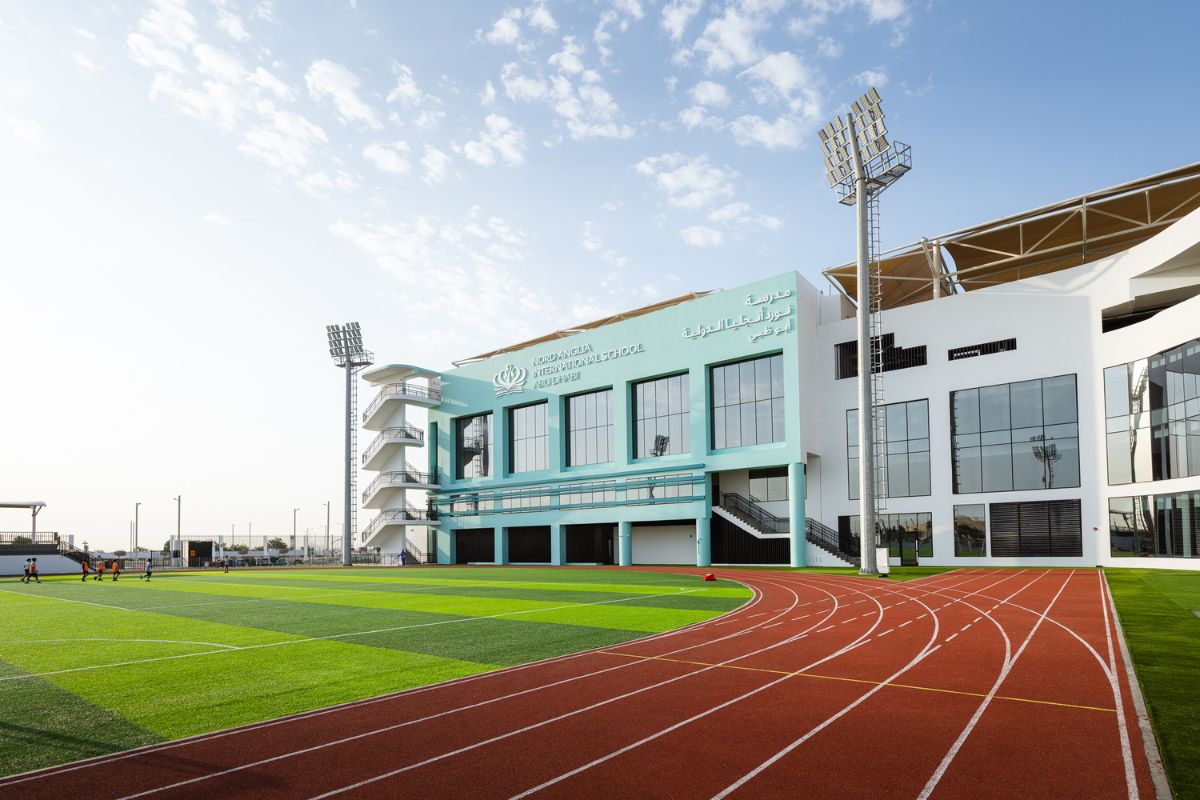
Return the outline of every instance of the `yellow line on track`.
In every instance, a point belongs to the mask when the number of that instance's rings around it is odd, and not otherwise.
[[[884,685],[896,688],[982,698],[988,697],[983,693],[854,678],[793,671],[751,667],[663,657],[648,656],[612,651],[599,651],[605,654],[635,659],[663,661],[690,665],[783,675],[814,679],[874,685]],[[993,699],[1074,709],[1115,713],[1116,709],[1017,697],[996,695]]]

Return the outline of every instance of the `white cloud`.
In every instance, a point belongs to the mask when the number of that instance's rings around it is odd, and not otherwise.
[[[426,144],[424,148],[424,154],[420,162],[424,170],[422,181],[431,186],[442,183],[446,179],[450,162],[450,156],[433,146]]]
[[[770,122],[757,115],[744,115],[734,120],[731,126],[736,141],[742,145],[759,144],[770,150],[798,148],[809,127],[786,115],[778,117],[774,122]]]
[[[96,35],[92,32],[82,28],[75,27],[70,29],[79,37],[92,41],[96,40]]]
[[[762,53],[755,36],[767,27],[767,23],[761,18],[740,13],[736,7],[731,6],[726,8],[723,16],[712,20],[707,24],[702,35],[695,43],[694,50],[706,56],[706,69],[711,72],[725,70],[757,61]]]
[[[583,230],[580,243],[583,248],[590,252],[596,252],[602,248],[603,242],[593,229],[593,223],[589,220],[585,220],[583,224]]]
[[[256,124],[247,130],[239,147],[242,152],[288,174],[296,174],[309,164],[314,148],[320,143],[327,141],[327,136],[323,129],[297,114],[283,110],[275,110],[267,123]]]
[[[669,203],[676,207],[687,209],[699,209],[722,199],[732,197],[734,193],[732,181],[737,175],[732,170],[712,165],[705,154],[690,159],[677,152],[644,159],[633,167],[637,173],[652,178],[657,188],[666,195]]]
[[[250,83],[268,91],[280,100],[291,101],[295,95],[291,88],[285,83],[274,75],[263,68],[259,66],[249,78]]]
[[[30,142],[36,142],[40,140],[42,128],[40,124],[34,120],[18,118],[14,116],[9,115],[5,117],[5,121],[8,127],[17,138]]]
[[[718,246],[724,243],[724,236],[720,231],[704,226],[690,226],[679,231],[684,241],[689,245],[697,247],[705,247]]]
[[[240,17],[236,14],[224,8],[217,8],[218,18],[217,24],[221,28],[233,39],[240,42],[246,41],[250,39],[250,35],[246,30]]]
[[[488,80],[483,91],[480,96],[481,105],[485,106],[490,106],[494,104],[496,97],[496,91],[494,86],[490,80]]]
[[[691,19],[699,12],[703,0],[672,0],[662,8],[660,23],[661,27],[666,30],[673,41],[679,41]]]
[[[556,32],[558,28],[558,24],[548,10],[543,2],[538,2],[526,9],[526,18],[530,25],[546,33],[552,33]]]
[[[874,23],[895,21],[904,15],[908,9],[904,0],[859,0],[861,5],[867,9],[870,22]]]
[[[100,68],[86,55],[80,52],[75,52],[73,55],[73,60],[77,65],[86,70],[94,72]]]
[[[726,224],[744,217],[749,213],[751,207],[747,204],[739,201],[716,209],[708,214],[708,219],[713,222],[721,224]]]
[[[463,154],[467,159],[485,167],[490,167],[499,159],[510,165],[520,165],[524,160],[525,136],[522,130],[513,126],[508,118],[494,113],[488,115],[485,119],[486,130],[476,140],[468,141],[463,147]]]
[[[416,84],[411,68],[406,65],[393,62],[392,69],[396,77],[396,84],[386,97],[386,103],[399,103],[402,107],[411,108],[419,106],[426,100],[426,95]]]
[[[296,183],[306,193],[319,198],[326,198],[335,190],[348,191],[358,188],[359,182],[355,177],[341,170],[336,170],[332,177],[324,171],[319,171],[306,175]]]
[[[640,0],[611,0],[612,6],[617,11],[639,20],[645,15]]]
[[[821,36],[818,40],[818,55],[825,58],[835,59],[840,57],[844,51],[844,47],[842,43],[828,36]]]
[[[724,85],[708,80],[703,80],[696,84],[690,91],[690,95],[696,104],[711,107],[725,107],[729,101],[729,95]]]
[[[506,95],[511,99],[525,101],[532,101],[539,100],[547,95],[548,87],[545,81],[539,77],[532,78],[520,73],[517,63],[508,63],[501,68],[501,79]]]
[[[208,212],[203,216],[203,220],[219,227],[231,227],[233,223],[230,218],[223,214],[218,212]]]
[[[681,110],[678,115],[679,120],[690,130],[700,127],[704,127],[712,129],[718,129],[723,126],[724,122],[721,118],[709,114],[703,106],[695,105]]]
[[[373,108],[361,99],[358,92],[360,80],[343,65],[324,59],[319,59],[312,64],[305,75],[305,80],[310,96],[315,100],[331,99],[344,123],[360,123],[371,129],[382,129],[382,124]]]
[[[403,141],[397,141],[392,143],[374,142],[365,146],[362,153],[364,157],[382,171],[393,174],[408,174],[412,168],[407,156],[410,150],[409,145]]]
[[[883,66],[878,68],[865,70],[857,74],[854,78],[855,82],[864,88],[874,87],[880,89],[884,88],[888,82],[888,76]]]
[[[494,22],[492,28],[484,37],[488,42],[498,45],[510,45],[515,43],[520,39],[521,31],[518,21],[522,15],[520,9],[512,8],[506,10],[502,16]]]
[[[574,36],[565,36],[562,41],[563,49],[548,59],[548,63],[552,66],[556,66],[561,72],[572,75],[582,73],[585,68],[580,57],[585,51],[584,45],[578,43]]]

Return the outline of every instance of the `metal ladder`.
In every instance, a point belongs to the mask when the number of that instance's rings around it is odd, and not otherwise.
[[[357,538],[357,507],[358,503],[357,486],[359,469],[357,444],[359,421],[357,409],[358,383],[358,375],[364,368],[352,369],[350,415],[352,422],[350,426],[350,447],[351,471],[350,484],[350,507],[349,512],[350,530],[345,533],[351,542],[355,542]]]
[[[876,517],[885,509],[888,492],[886,461],[886,418],[883,408],[885,404],[883,380],[882,297],[881,241],[879,203],[879,193],[868,191],[868,214],[869,248],[868,259],[870,311],[870,362],[873,379],[871,401],[875,423],[873,456],[875,489],[874,494]]]

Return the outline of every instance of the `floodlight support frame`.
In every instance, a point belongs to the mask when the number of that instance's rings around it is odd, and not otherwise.
[[[854,196],[864,201],[856,203],[857,253],[857,288],[858,370],[858,404],[860,547],[860,575],[878,575],[875,547],[876,526],[874,421],[871,322],[869,260],[870,248],[869,239],[867,171],[859,147],[854,114],[847,114],[848,138],[850,143],[854,174]]]

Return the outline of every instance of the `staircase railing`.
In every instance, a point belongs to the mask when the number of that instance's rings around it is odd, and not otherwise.
[[[772,514],[753,501],[739,494],[730,492],[722,492],[720,498],[720,506],[736,516],[753,525],[763,533],[786,533],[790,531],[790,521]]]
[[[425,486],[432,486],[436,484],[434,473],[420,471],[407,464],[404,470],[381,472],[369,485],[362,495],[364,505],[368,500],[378,489],[393,485],[410,484]]]
[[[428,387],[413,383],[405,382],[398,382],[384,385],[362,414],[362,419],[364,423],[387,399],[399,397],[413,397],[437,401],[441,401],[440,388]]]
[[[378,451],[382,447],[389,442],[404,441],[412,441],[417,443],[413,446],[420,446],[424,444],[424,432],[420,429],[410,425],[403,425],[384,428],[371,443],[361,457],[362,464],[366,464]]]
[[[420,509],[410,504],[406,504],[404,508],[386,510],[382,512],[365,527],[361,534],[361,540],[365,542],[380,528],[389,523],[397,523],[401,524],[411,521],[437,521],[437,511]]]
[[[807,540],[832,553],[852,562],[856,562],[860,557],[860,549],[858,540],[852,536],[843,536],[837,531],[812,518],[808,518],[804,521]]]

